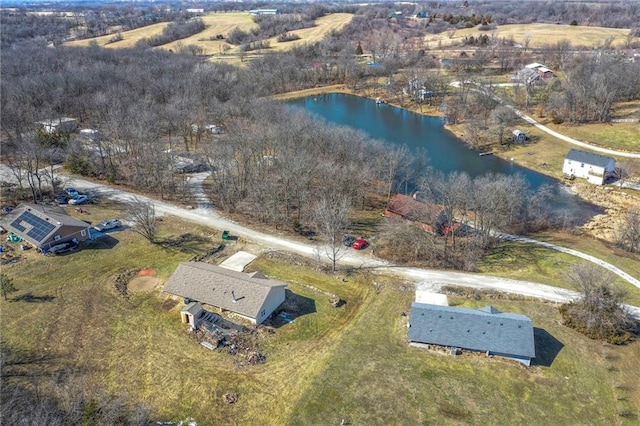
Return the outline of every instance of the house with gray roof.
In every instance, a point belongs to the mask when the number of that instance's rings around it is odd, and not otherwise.
[[[603,185],[607,178],[614,173],[615,159],[598,154],[583,151],[575,149],[571,149],[565,157],[563,165],[563,175],[569,179],[573,179],[577,177],[586,179],[590,183],[598,185]]]
[[[270,316],[285,300],[285,294],[286,284],[269,279],[258,273],[248,274],[201,262],[188,262],[180,264],[165,286],[163,291],[167,293],[182,297],[218,308],[222,312],[227,311],[235,313],[255,324],[260,324]]]
[[[45,205],[25,203],[20,205],[4,218],[2,222],[6,229],[22,238],[38,249],[45,250],[55,245],[71,241],[84,241],[91,238],[91,225],[69,215],[62,208]]]
[[[523,315],[508,313],[503,313],[491,306],[480,309],[474,309],[418,303],[413,303],[410,312],[408,339],[411,345],[418,347],[440,346],[465,350],[484,352],[489,356],[498,356],[516,360],[528,366],[535,355],[533,324],[529,318]]]

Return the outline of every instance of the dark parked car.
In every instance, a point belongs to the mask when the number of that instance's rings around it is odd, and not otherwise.
[[[346,235],[343,239],[342,244],[347,247],[351,247],[354,242],[356,241],[356,237],[350,235]]]
[[[69,242],[62,243],[55,245],[48,249],[48,253],[58,255],[70,252],[75,250],[78,248],[78,244],[74,242]]]
[[[70,187],[66,187],[68,188],[64,188],[64,192],[70,197],[76,197],[81,194],[74,188]]]
[[[0,211],[1,214],[4,215],[8,214],[13,211],[13,207],[9,206],[3,206]]]

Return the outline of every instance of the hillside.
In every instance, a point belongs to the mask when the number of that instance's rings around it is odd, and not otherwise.
[[[491,37],[513,39],[515,43],[524,45],[528,38],[530,48],[539,48],[546,44],[553,44],[565,39],[570,41],[573,46],[582,46],[588,48],[602,46],[606,39],[613,38],[612,46],[623,46],[630,29],[578,26],[542,23],[532,23],[530,24],[515,24],[498,26],[495,30],[482,32],[475,28],[457,30],[450,39],[447,33],[426,36],[424,40],[430,48],[436,48],[439,41],[441,46],[448,46],[458,44],[466,37],[485,34]]]
[[[195,35],[160,46],[161,49],[174,50],[180,45],[195,45],[202,49],[205,55],[210,55],[224,53],[238,53],[239,48],[228,43],[224,40],[217,40],[216,36],[221,34],[225,37],[233,30],[238,28],[244,31],[249,31],[257,26],[250,15],[245,12],[234,12],[232,13],[218,13],[206,15],[201,18],[206,26],[205,30]],[[291,33],[298,35],[301,39],[285,43],[278,43],[276,36],[268,40],[272,50],[285,50],[306,43],[314,43],[323,39],[329,32],[341,29],[351,21],[354,15],[346,13],[336,13],[327,15],[317,20],[315,27],[292,31]],[[144,38],[159,35],[169,23],[160,23],[129,31],[122,32],[122,40],[110,43],[114,36],[113,34],[94,38],[74,41],[66,43],[67,46],[87,46],[94,41],[100,46],[111,48],[127,48],[132,47],[140,40]]]

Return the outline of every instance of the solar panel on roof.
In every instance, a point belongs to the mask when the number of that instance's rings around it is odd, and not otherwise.
[[[25,234],[37,241],[41,241],[57,226],[52,223],[33,214],[31,212],[25,211],[17,218],[12,222],[11,226],[23,232],[28,228],[25,224],[31,225],[33,227]]]
[[[21,220],[19,217],[18,219],[14,220],[11,225],[12,226],[22,232],[26,229],[20,224]]]

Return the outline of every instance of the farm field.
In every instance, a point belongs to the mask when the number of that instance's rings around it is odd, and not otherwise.
[[[226,41],[214,39],[220,34],[226,37],[233,29],[238,28],[244,31],[248,31],[257,26],[250,15],[245,12],[235,12],[231,13],[218,13],[206,15],[201,18],[206,25],[206,29],[198,34],[157,47],[166,50],[175,50],[181,45],[194,45],[203,49],[204,55],[239,54],[239,47],[228,44]],[[292,31],[291,33],[300,36],[299,40],[279,44],[276,37],[269,39],[271,50],[286,50],[305,43],[314,43],[323,39],[325,35],[335,30],[339,30],[349,23],[354,15],[346,13],[336,13],[327,15],[318,19],[315,27]],[[132,47],[142,38],[159,35],[169,23],[161,23],[129,31],[122,32],[123,40],[112,43],[108,43],[114,35],[103,36],[91,39],[73,41],[65,44],[69,46],[88,46],[92,41],[109,48],[125,48]]]
[[[515,43],[524,44],[526,39],[529,38],[529,48],[539,48],[546,44],[554,44],[562,40],[569,40],[573,47],[595,48],[602,45],[609,38],[613,39],[612,46],[624,46],[629,29],[609,28],[585,26],[575,26],[560,24],[533,23],[529,24],[513,24],[497,26],[496,30],[482,32],[475,28],[457,30],[452,38],[446,33],[425,36],[424,41],[430,49],[439,47],[438,43],[444,47],[461,44],[465,37],[485,34],[491,37],[513,39]]]
[[[153,36],[160,35],[169,22],[164,22],[143,27],[128,31],[122,32],[123,39],[113,43],[108,43],[116,35],[114,34],[87,39],[70,41],[65,43],[66,46],[80,46],[84,47],[88,46],[93,42],[97,43],[100,46],[110,48],[129,48],[134,46],[141,39]]]
[[[7,367],[11,373],[34,372],[31,379],[18,379],[21,385],[37,385],[40,393],[57,395],[52,377],[73,377],[79,391],[99,390],[102,396],[126,393],[131,401],[145,401],[158,421],[181,420],[192,417],[202,424],[252,424],[258,419],[265,424],[339,424],[343,419],[354,424],[488,424],[529,424],[540,420],[560,424],[632,424],[640,401],[640,391],[633,382],[639,373],[640,341],[622,348],[594,342],[560,325],[556,305],[522,300],[473,300],[450,298],[452,304],[478,308],[490,304],[502,310],[530,315],[536,328],[538,365],[530,368],[479,354],[453,358],[409,347],[406,343],[406,314],[415,295],[411,284],[390,276],[381,276],[362,271],[336,277],[322,273],[312,261],[276,253],[259,257],[248,269],[288,283],[290,289],[308,308],[292,323],[273,327],[273,333],[258,331],[258,345],[267,358],[265,365],[246,365],[240,356],[204,349],[189,336],[179,318],[182,301],[168,299],[157,290],[123,296],[115,290],[114,275],[130,270],[153,269],[161,283],[167,280],[179,262],[187,261],[219,241],[216,231],[167,217],[162,220],[160,240],[168,240],[189,234],[181,243],[168,248],[150,244],[131,231],[122,231],[68,256],[45,257],[29,251],[25,260],[2,270],[14,279],[18,291],[2,303],[2,351],[17,355],[46,354],[35,363],[15,364],[9,355]],[[115,204],[88,206],[89,213],[79,217],[95,223],[109,217],[122,217],[122,207]],[[260,250],[241,241],[220,253],[224,257],[239,249]],[[337,309],[331,306],[327,293],[336,294],[347,303]],[[227,405],[222,397],[228,393],[238,394],[237,403]],[[30,293],[32,302],[19,296]]]
[[[278,43],[277,37],[269,38],[271,50],[287,50],[305,44],[312,44],[321,41],[325,36],[333,31],[339,31],[352,20],[354,14],[344,13],[334,13],[322,17],[316,20],[316,26],[314,27],[291,31],[292,34],[298,35],[301,39],[283,43]]]
[[[231,13],[221,13],[211,14],[201,17],[206,26],[205,30],[192,36],[163,45],[158,47],[167,50],[176,50],[179,45],[193,45],[197,46],[203,50],[204,55],[210,55],[221,54],[234,47],[223,40],[218,40],[214,38],[220,34],[225,37],[232,31],[237,28],[243,31],[249,31],[257,26],[253,20],[252,16],[245,12],[235,12]]]

